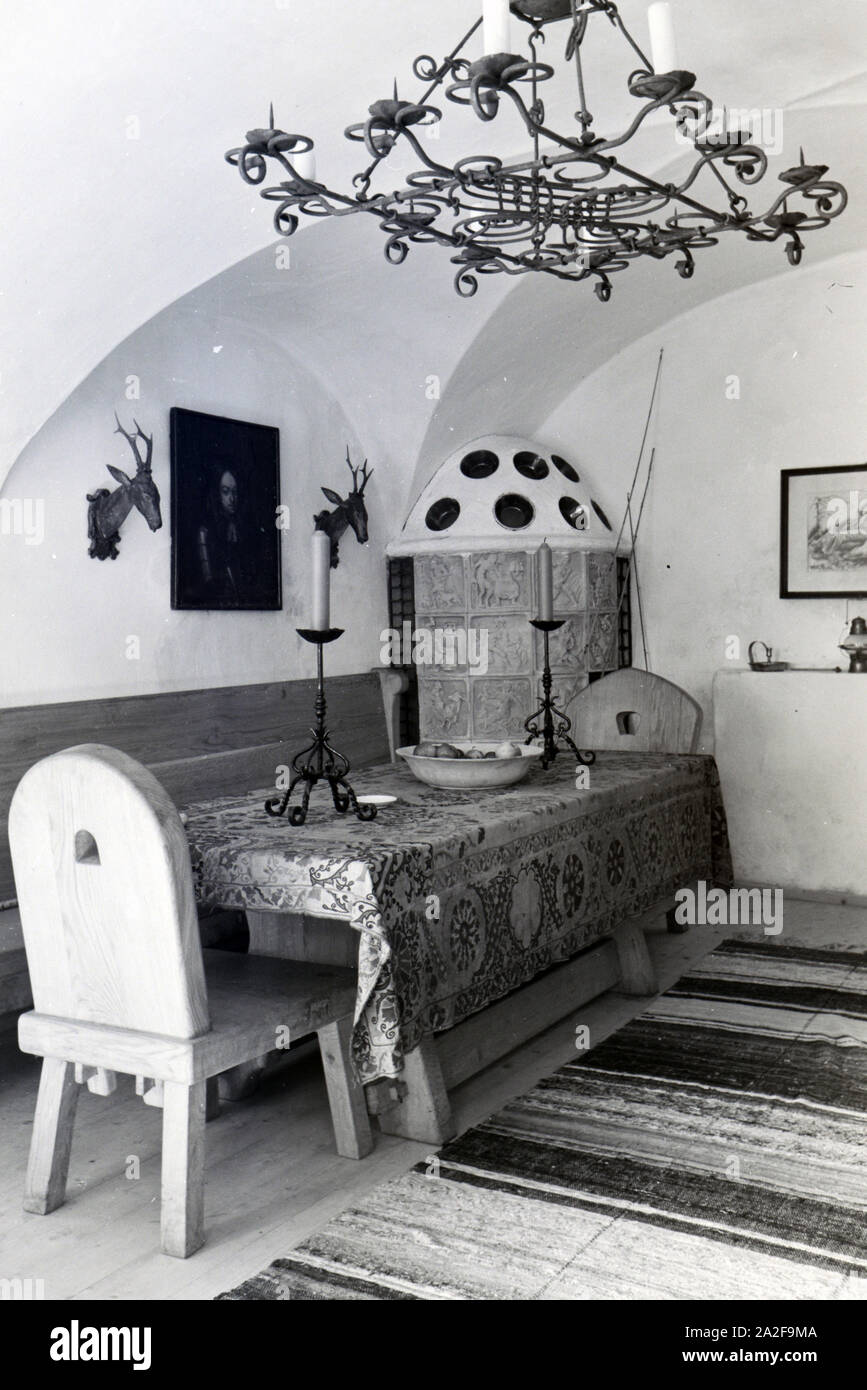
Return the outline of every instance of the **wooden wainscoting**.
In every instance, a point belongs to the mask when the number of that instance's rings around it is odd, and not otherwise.
[[[0,711],[0,902],[15,896],[7,833],[8,808],[17,783],[32,764],[52,752],[81,743],[103,743],[121,750],[147,765],[177,803],[271,786],[278,766],[286,762],[307,743],[313,718],[314,680],[300,680],[11,708]],[[347,751],[354,767],[389,760],[389,747],[379,678],[373,673],[333,677],[328,682],[328,721],[338,747]]]

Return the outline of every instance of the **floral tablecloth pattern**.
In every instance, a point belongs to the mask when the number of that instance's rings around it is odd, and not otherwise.
[[[447,1028],[525,983],[554,963],[566,961],[622,921],[697,877],[723,884],[731,882],[731,856],[714,759],[700,755],[599,753],[587,789],[576,790],[574,763],[561,757],[547,773],[535,764],[526,781],[513,788],[465,793],[424,787],[401,765],[366,768],[352,775],[357,793],[395,793],[399,799],[368,823],[335,814],[326,786],[314,790],[307,824],[297,828],[265,814],[263,804],[271,789],[199,803],[185,807],[197,896],[202,905],[287,912],[346,919],[361,933],[353,1060],[363,1082],[399,1074],[404,1056],[424,1035]]]

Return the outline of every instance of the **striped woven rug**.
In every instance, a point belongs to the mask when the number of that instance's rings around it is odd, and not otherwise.
[[[292,1252],[221,1298],[330,1300],[847,1299],[867,1297],[867,955],[727,941],[633,1021],[399,1179],[382,1185]]]

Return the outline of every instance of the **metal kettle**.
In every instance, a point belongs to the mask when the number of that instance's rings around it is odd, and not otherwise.
[[[763,642],[756,640],[751,643],[748,649],[748,657],[750,669],[760,671],[778,671],[788,669],[788,662],[773,661],[773,649]],[[753,656],[755,648],[761,648],[765,654],[761,660]]]

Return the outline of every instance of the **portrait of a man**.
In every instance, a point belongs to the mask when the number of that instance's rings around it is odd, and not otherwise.
[[[171,447],[173,608],[270,610],[281,608],[279,498],[279,430],[174,407],[171,413]]]

